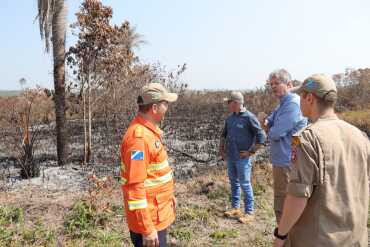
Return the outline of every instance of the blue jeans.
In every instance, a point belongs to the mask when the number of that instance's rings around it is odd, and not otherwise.
[[[232,208],[240,208],[241,189],[243,190],[244,196],[245,213],[253,213],[254,209],[254,202],[253,189],[251,185],[251,172],[252,164],[249,157],[244,159],[232,160],[227,160],[228,171],[229,181],[230,179],[231,190]]]

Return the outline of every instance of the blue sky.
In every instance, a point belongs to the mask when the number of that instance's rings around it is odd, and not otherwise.
[[[294,78],[301,80],[313,73],[324,73],[331,74],[343,72],[346,67],[361,68],[370,67],[370,0],[283,0],[279,1],[269,0],[248,1],[244,0],[130,0],[103,0],[103,4],[112,6],[114,13],[113,22],[118,24],[128,19],[147,42],[136,52],[143,62],[160,62],[170,69],[187,62],[188,68],[183,78],[194,89],[251,89],[263,85],[269,72],[277,68],[287,68]],[[19,79],[23,77],[27,79],[27,86],[31,87],[37,84],[47,87],[53,87],[51,56],[44,52],[44,42],[40,40],[38,25],[34,20],[36,15],[37,0],[3,0],[0,9],[1,34],[0,45],[0,89],[19,89]],[[75,22],[74,14],[82,1],[76,0],[68,0],[69,11],[68,18],[69,23]],[[72,44],[74,40],[69,29],[67,34],[68,46]]]

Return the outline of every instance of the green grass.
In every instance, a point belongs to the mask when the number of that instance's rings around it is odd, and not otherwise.
[[[257,233],[259,234],[256,234],[253,240],[251,240],[251,243],[253,243],[253,246],[260,247],[270,247],[271,245],[271,240],[262,234],[261,233]]]
[[[122,246],[122,243],[128,243],[129,240],[128,233],[125,233],[123,227],[107,227],[108,222],[114,222],[114,215],[122,211],[122,207],[115,207],[113,213],[98,212],[85,201],[77,201],[72,207],[65,218],[64,225],[56,231],[43,224],[41,220],[27,225],[25,224],[23,208],[0,206],[0,246],[56,246],[57,236],[64,235],[66,246],[104,246],[109,247]],[[121,224],[125,223],[121,220]]]
[[[230,195],[231,193],[229,187],[225,186],[218,186],[213,190],[209,191],[206,195],[207,195],[208,199],[213,200],[221,199],[225,200],[225,199],[230,201],[231,200]]]
[[[115,246],[122,246],[123,237],[121,236],[123,235],[118,232],[113,231],[115,230],[102,230],[100,229],[95,232],[95,239],[98,240],[94,242],[100,244],[97,246],[104,246],[108,247]]]
[[[80,238],[89,237],[90,233],[90,230],[93,228],[94,224],[94,215],[91,207],[84,202],[79,201],[74,204],[74,205],[72,209],[67,216],[64,224],[66,232],[69,235],[73,238]]]
[[[261,183],[257,183],[253,185],[253,190],[254,196],[261,196],[265,194],[266,193],[266,189],[265,185],[259,184]]]
[[[71,238],[84,238],[91,237],[96,230],[103,228],[112,220],[114,214],[113,212],[107,213],[109,212],[98,212],[91,206],[87,202],[83,201],[77,201],[74,205],[71,210],[68,214],[66,220],[64,224],[66,232]],[[118,212],[121,208],[117,208]]]
[[[199,224],[208,224],[210,221],[211,217],[211,213],[209,208],[203,208],[196,205],[185,205],[178,208],[176,220],[183,223],[194,221],[195,221]]]
[[[179,228],[175,228],[170,232],[170,236],[171,236],[176,239],[180,241],[183,241],[188,242],[193,239],[193,237],[194,233],[192,229],[188,227],[177,227]]]
[[[22,223],[23,221],[24,216],[23,215],[23,210],[19,208],[15,207],[0,207],[0,226],[7,226],[13,224]]]
[[[51,227],[41,220],[43,215],[39,220],[35,218],[32,210],[25,211],[18,207],[0,207],[0,246],[33,246],[57,246],[58,241],[63,246],[71,247],[78,246],[100,247],[131,246],[129,233],[125,219],[123,206],[121,200],[113,201],[107,210],[92,205],[88,198],[82,197],[76,201],[70,202],[72,206],[63,209],[57,223]],[[270,204],[270,187],[260,185],[254,186],[256,197],[256,207],[258,214],[258,220],[252,224],[240,224],[236,220],[225,218],[222,213],[229,205],[230,192],[228,181],[221,175],[215,179],[222,181],[211,187],[208,193],[199,193],[197,188],[183,195],[179,195],[175,221],[168,230],[168,235],[169,246],[184,246],[193,247],[202,246],[209,247],[214,246],[218,247],[235,246],[253,246],[270,246],[272,238],[270,237],[274,221],[272,208]],[[50,211],[47,218],[50,222]],[[60,213],[56,210],[55,215]],[[188,184],[193,185],[193,181]]]
[[[109,246],[122,246],[122,242],[128,242],[128,234],[123,232],[123,227],[115,227],[111,228],[110,225],[114,221],[114,217],[118,214],[123,215],[123,209],[121,205],[112,207],[110,212],[98,211],[88,203],[85,201],[77,201],[73,206],[67,215],[64,224],[64,231],[70,239],[71,246]],[[122,219],[119,224],[124,224]]]
[[[49,229],[40,221],[35,223],[30,226],[26,226],[24,222],[24,213],[21,208],[13,207],[8,207],[0,206],[0,246],[55,246],[56,235],[54,231]]]
[[[235,229],[220,229],[211,233],[210,236],[213,239],[218,240],[230,238],[235,238],[239,236],[239,230]]]
[[[51,245],[55,243],[56,237],[55,232],[53,231],[48,230],[46,226],[44,226],[40,221],[33,226],[28,228],[24,228],[22,232],[21,233],[22,241],[21,241],[23,244],[34,245],[36,244],[40,246]]]

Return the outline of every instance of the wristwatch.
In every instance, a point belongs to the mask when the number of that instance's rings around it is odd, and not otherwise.
[[[279,239],[282,240],[286,240],[288,236],[288,234],[284,235],[279,235],[278,232],[278,227],[276,227],[274,231],[274,236]]]

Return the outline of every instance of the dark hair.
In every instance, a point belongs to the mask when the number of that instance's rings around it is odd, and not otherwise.
[[[148,104],[140,104],[143,103],[143,100],[141,96],[139,96],[138,95],[137,104],[138,102],[139,112],[144,113],[146,113],[152,108],[153,104],[160,104],[164,102],[168,102],[166,100],[162,100],[157,102],[155,102]]]
[[[152,107],[153,104],[148,104],[144,105],[138,105],[139,109],[139,112],[143,113],[147,113]]]
[[[142,99],[142,96],[138,96],[137,101],[138,106],[139,108],[139,112],[143,113],[147,113],[151,108],[152,104],[145,104],[144,106],[143,102],[144,103],[143,97]]]

